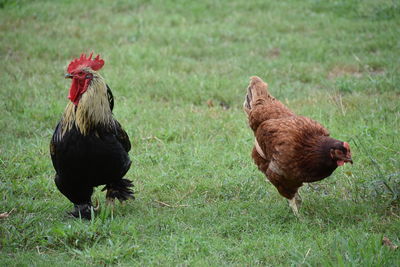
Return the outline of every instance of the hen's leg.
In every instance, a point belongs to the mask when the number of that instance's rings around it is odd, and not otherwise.
[[[301,205],[302,201],[300,196],[296,191],[296,193],[293,198],[289,199],[288,198],[289,204],[289,205],[293,211],[296,217],[299,217],[299,209]]]
[[[268,169],[266,174],[268,178],[271,182],[277,189],[279,193],[283,196],[288,199],[289,203],[289,205],[292,209],[295,215],[298,216],[299,214],[299,209],[302,201],[300,195],[299,196],[298,191],[299,187],[303,184],[287,180],[282,176]]]

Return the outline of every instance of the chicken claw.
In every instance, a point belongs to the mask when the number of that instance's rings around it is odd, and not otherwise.
[[[100,206],[99,201],[96,197],[96,205],[97,206],[93,207],[93,209],[95,212],[99,210]]]
[[[74,210],[70,212],[66,213],[76,218],[80,218],[90,220],[91,218],[92,211],[93,207],[91,202],[87,203],[81,204],[75,204],[74,206]]]

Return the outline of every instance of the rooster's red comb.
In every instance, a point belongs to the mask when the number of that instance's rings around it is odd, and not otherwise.
[[[104,60],[100,58],[100,55],[97,55],[93,60],[92,57],[93,53],[92,52],[88,58],[87,59],[86,54],[82,53],[80,57],[81,58],[77,58],[70,62],[70,63],[67,70],[69,74],[75,70],[87,67],[89,67],[95,71],[99,70],[103,67],[104,63]]]

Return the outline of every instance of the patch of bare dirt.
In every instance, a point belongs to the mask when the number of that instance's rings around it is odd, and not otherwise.
[[[336,66],[329,72],[328,77],[329,79],[333,79],[344,76],[348,75],[349,76],[353,76],[357,78],[358,78],[362,77],[362,73],[360,72],[358,67],[349,65],[350,66]]]
[[[348,65],[346,66],[337,66],[333,67],[331,71],[328,74],[328,79],[333,79],[344,76],[352,76],[356,78],[360,78],[364,75],[370,75],[374,76],[377,75],[382,75],[386,72],[382,69],[378,68],[371,68],[367,66],[366,69],[368,70],[360,70],[360,68],[356,66],[352,65]]]

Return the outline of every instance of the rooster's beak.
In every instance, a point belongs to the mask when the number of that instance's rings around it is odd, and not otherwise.
[[[353,162],[352,158],[348,158],[347,160],[346,158],[346,162],[350,162],[349,163],[353,164]]]
[[[71,78],[72,80],[73,76],[71,74],[67,73],[66,75],[65,73],[65,79]]]

